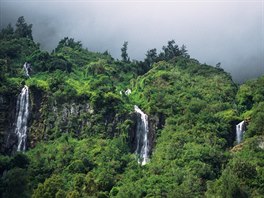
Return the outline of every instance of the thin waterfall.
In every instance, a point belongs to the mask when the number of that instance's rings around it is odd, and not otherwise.
[[[135,112],[139,115],[137,118],[137,129],[136,131],[137,145],[135,153],[139,156],[138,161],[141,165],[145,165],[149,160],[149,149],[148,134],[149,130],[148,123],[148,117],[143,111],[139,109],[139,107],[135,105],[134,108]]]
[[[29,114],[29,90],[27,86],[25,85],[19,95],[17,102],[17,107],[16,112],[17,117],[16,124],[15,133],[17,136],[18,140],[18,144],[17,151],[25,151],[26,149],[27,130],[27,125]]]
[[[29,63],[25,62],[23,66],[23,67],[25,74],[26,77],[30,77],[29,73],[30,65]]]
[[[238,145],[243,139],[243,135],[245,131],[245,121],[244,121],[240,122],[240,123],[236,125],[236,139]]]

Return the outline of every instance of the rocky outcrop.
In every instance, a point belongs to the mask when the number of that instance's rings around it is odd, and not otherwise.
[[[106,111],[105,108],[97,109],[92,105],[88,98],[78,98],[78,97],[62,101],[57,99],[50,93],[44,92],[37,88],[31,88],[32,106],[32,116],[30,122],[29,137],[30,147],[34,147],[38,141],[53,139],[59,137],[63,133],[70,133],[74,136],[80,138],[84,138],[89,136],[98,135],[109,138],[115,137],[123,131],[122,125],[127,119],[126,113],[119,113],[115,111]]]
[[[16,150],[17,140],[16,134],[14,132],[14,125],[16,114],[16,104],[17,96],[11,92],[9,93],[0,95],[0,142],[1,147],[0,149],[1,153],[5,153],[10,154]]]
[[[62,135],[62,133],[70,133],[76,137],[81,138],[100,134],[103,137],[111,138],[117,136],[123,132],[128,132],[128,144],[132,152],[135,152],[136,146],[136,137],[137,117],[137,113],[120,113],[112,111],[110,112],[105,112],[100,109],[95,109],[91,104],[87,98],[83,99],[78,98],[67,101],[60,101],[55,98],[52,93],[46,92],[34,86],[30,86],[30,106],[29,108],[30,114],[28,122],[28,128],[27,147],[31,148],[35,147],[36,143],[42,140],[48,140],[56,138]],[[1,146],[1,153],[10,153],[14,152],[17,145],[17,138],[14,132],[14,124],[16,116],[16,103],[19,92],[18,90],[17,95],[13,94],[0,96],[0,124]],[[149,131],[148,135],[149,145],[149,153],[151,154],[156,142],[157,132],[162,129],[165,121],[165,117],[162,114],[148,115]]]
[[[262,138],[259,138],[258,147],[263,150],[264,150],[264,137],[260,137]]]
[[[153,116],[149,116],[149,137],[148,135],[149,140],[150,154],[152,154],[153,149],[155,146],[157,137],[159,130],[160,130],[164,127],[165,121],[165,117],[164,115],[160,113],[161,114],[156,114]]]
[[[90,118],[94,111],[88,102],[81,101],[81,102],[71,100],[71,101],[61,103],[61,102],[56,100],[53,96],[40,90],[36,89],[32,91],[32,114],[30,127],[29,131],[30,147],[34,147],[37,142],[41,140],[45,140],[52,139],[59,136],[63,133],[72,133],[77,136],[81,135],[82,132],[86,131],[91,125]]]

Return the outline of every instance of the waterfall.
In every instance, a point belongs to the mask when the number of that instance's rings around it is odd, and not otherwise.
[[[23,67],[26,77],[30,77],[29,74],[30,64],[26,62],[25,62],[23,66]]]
[[[244,121],[240,122],[240,123],[236,125],[236,139],[238,145],[241,141],[242,141],[244,132],[245,132],[245,122]]]
[[[15,133],[17,136],[18,140],[18,144],[17,151],[25,151],[26,147],[27,131],[27,125],[29,113],[29,90],[27,86],[25,85],[20,94],[18,98],[17,103],[16,113],[17,117],[16,124]]]
[[[140,110],[138,106],[135,105],[134,108],[135,112],[139,115],[141,115],[137,117],[137,129],[136,131],[137,145],[135,153],[139,156],[138,163],[142,164],[140,165],[145,165],[149,160],[149,158],[148,153],[149,155],[148,134],[149,130],[148,125],[148,117],[145,113]]]
[[[130,90],[132,89],[128,89],[125,91],[125,95],[130,95],[132,91]]]

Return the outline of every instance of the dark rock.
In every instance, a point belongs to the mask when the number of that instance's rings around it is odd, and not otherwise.
[[[17,138],[15,134],[14,133],[14,128],[16,117],[16,106],[17,96],[12,93],[7,93],[9,94],[4,94],[0,96],[0,143],[1,141],[0,152],[2,153],[9,154],[13,153],[16,149],[17,142]]]

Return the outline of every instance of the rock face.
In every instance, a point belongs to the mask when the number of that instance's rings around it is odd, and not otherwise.
[[[29,121],[29,146],[34,147],[38,141],[43,140],[47,140],[56,138],[60,136],[64,133],[70,133],[76,137],[80,138],[84,138],[88,136],[99,135],[107,137],[113,137],[118,134],[119,134],[122,123],[126,120],[126,115],[116,113],[112,111],[106,113],[100,109],[96,109],[86,97],[81,99],[77,97],[69,100],[64,100],[64,101],[56,99],[51,93],[44,92],[36,87],[31,88],[32,111],[32,115]]]
[[[93,113],[93,110],[89,104],[85,102],[80,102],[70,101],[66,103],[59,103],[46,93],[35,87],[30,87],[30,101],[31,105],[27,108],[30,113],[27,122],[27,137],[23,136],[27,142],[27,147],[34,147],[37,141],[45,139],[51,139],[64,133],[69,132],[67,133],[74,132],[77,136],[82,131],[86,131],[92,125],[90,117]],[[21,104],[16,101],[19,96],[19,91],[16,96],[10,93],[0,96],[0,129],[1,153],[11,154],[16,151],[19,143],[17,133],[20,129],[24,128],[24,123],[19,128],[17,122],[22,123],[17,118],[19,111],[16,114],[16,110],[20,108],[18,106]],[[24,143],[20,145],[25,148]],[[23,150],[25,149],[18,149]]]
[[[258,146],[259,148],[264,149],[264,137],[263,137],[259,139]]]
[[[52,139],[59,136],[63,133],[73,133],[77,136],[81,135],[82,132],[86,131],[91,125],[90,119],[94,112],[92,108],[88,102],[81,101],[81,102],[71,100],[71,101],[64,102],[58,101],[51,96],[36,88],[33,92],[32,97],[33,103],[32,107],[33,115],[30,121],[29,137],[30,141],[30,146],[34,147],[36,143],[41,140],[45,140]]]
[[[70,133],[79,138],[83,138],[99,134],[103,137],[115,137],[123,131],[128,132],[128,137],[127,141],[132,153],[136,151],[137,144],[136,133],[138,120],[138,116],[136,112],[127,113],[109,112],[106,113],[100,109],[94,108],[88,99],[74,99],[63,101],[56,100],[52,94],[44,91],[34,86],[30,86],[30,103],[29,110],[30,114],[28,118],[27,127],[27,148],[31,148],[35,146],[37,142],[56,138],[60,136],[64,133]],[[15,131],[16,110],[17,106],[16,102],[20,92],[18,89],[16,94],[8,94],[0,96],[0,122],[1,152],[4,153],[11,154],[17,150],[18,140]],[[148,143],[148,155],[150,156],[156,141],[157,131],[163,127],[165,118],[161,115],[148,115],[148,123],[149,131],[147,135]]]
[[[1,145],[5,145],[6,140],[5,142],[6,137],[5,136],[7,130],[8,132],[10,129],[10,123],[8,121],[7,117],[9,117],[8,112],[9,112],[8,110],[10,105],[8,104],[10,103],[9,98],[5,95],[0,95],[0,129]],[[1,152],[3,152],[4,146],[1,146]],[[9,130],[8,129],[9,127]]]
[[[7,93],[0,96],[0,142],[1,140],[0,152],[3,153],[11,154],[11,153],[16,151],[17,147],[17,137],[15,133],[14,134],[15,125],[14,125],[16,118],[16,103],[19,92],[16,95],[11,92]]]
[[[165,121],[165,116],[161,114],[157,114],[149,116],[149,141],[150,153],[151,155],[154,147],[155,147],[158,131],[162,129],[164,127]]]

